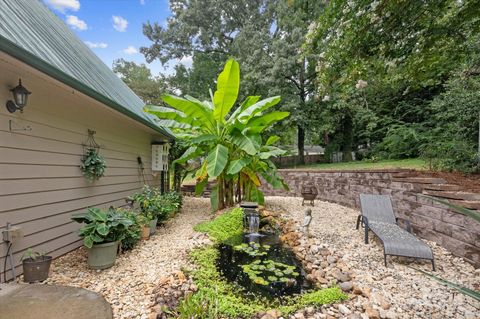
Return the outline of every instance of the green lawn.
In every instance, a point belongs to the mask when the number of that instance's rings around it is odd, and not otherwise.
[[[402,160],[383,160],[375,162],[359,161],[339,163],[311,164],[313,165],[298,166],[295,168],[312,168],[322,170],[341,170],[376,169],[385,169],[402,168],[424,170],[428,168],[425,161],[421,159],[404,159]]]

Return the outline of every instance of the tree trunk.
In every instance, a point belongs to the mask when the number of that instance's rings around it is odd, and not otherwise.
[[[222,177],[221,175],[217,177],[218,196],[218,205],[217,210],[221,210],[225,208],[224,193],[224,182],[223,175]]]
[[[350,115],[346,115],[343,125],[343,134],[342,153],[343,151],[342,161],[345,162],[352,161],[353,159],[352,155],[353,143],[353,120],[351,116]]]
[[[304,149],[305,137],[305,133],[304,128],[299,125],[297,125],[297,137],[298,157],[298,163],[296,164],[303,165],[305,164]]]

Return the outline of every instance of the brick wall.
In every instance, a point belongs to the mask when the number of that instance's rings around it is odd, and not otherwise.
[[[417,197],[416,194],[421,193],[425,185],[421,178],[417,178],[418,182],[404,182],[400,176],[409,170],[340,171],[320,171],[284,169],[279,171],[290,187],[290,191],[274,190],[264,183],[263,190],[266,195],[275,196],[280,195],[285,196],[301,196],[301,186],[307,181],[313,181],[319,192],[318,199],[333,202],[353,208],[359,208],[359,193],[374,194],[383,194],[392,196],[394,210],[397,217],[407,218],[411,221],[414,233],[422,238],[433,241],[446,248],[455,255],[463,258],[477,267],[480,267],[480,223],[470,218],[450,210],[428,199]],[[352,220],[352,228],[355,221]]]

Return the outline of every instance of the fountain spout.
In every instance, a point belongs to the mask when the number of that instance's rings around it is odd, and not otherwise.
[[[244,220],[244,232],[248,234],[258,234],[259,230],[260,222],[260,218],[259,213],[255,210],[258,208],[258,204],[253,202],[242,202],[240,206],[243,210],[244,214],[243,222]]]

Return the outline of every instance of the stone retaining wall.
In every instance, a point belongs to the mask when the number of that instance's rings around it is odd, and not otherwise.
[[[407,218],[411,221],[414,233],[422,238],[433,241],[446,248],[455,255],[463,258],[477,267],[480,267],[480,223],[470,218],[450,210],[428,199],[418,197],[417,194],[422,193],[424,185],[421,178],[414,182],[397,181],[397,176],[410,172],[406,170],[381,170],[359,171],[321,171],[284,169],[279,171],[290,187],[290,191],[274,190],[264,183],[263,190],[267,196],[301,196],[301,186],[307,181],[314,182],[319,192],[318,199],[333,202],[350,207],[359,208],[359,194],[363,193],[370,194],[386,194],[392,197],[394,209],[397,217]],[[352,228],[356,221],[352,220]]]

